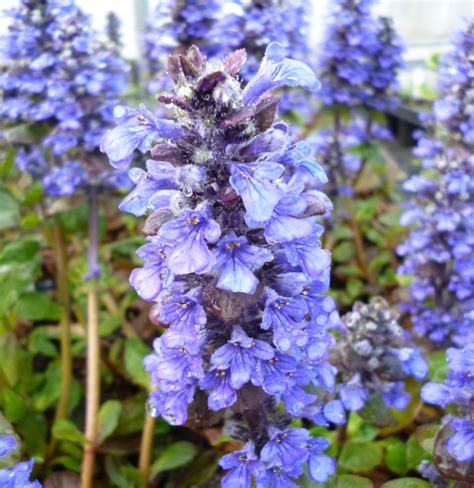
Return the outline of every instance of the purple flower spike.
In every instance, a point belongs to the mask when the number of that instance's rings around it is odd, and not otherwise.
[[[152,387],[147,409],[152,416],[160,416],[175,426],[188,422],[214,422],[216,418],[248,424],[231,430],[244,447],[222,458],[220,465],[229,472],[221,477],[224,488],[289,487],[307,468],[314,480],[323,480],[333,472],[333,462],[324,453],[321,439],[312,440],[308,430],[289,428],[291,419],[309,415],[324,425],[346,421],[341,401],[329,397],[335,386],[336,369],[327,361],[334,339],[329,331],[341,323],[332,298],[322,295],[329,287],[330,254],[321,248],[320,237],[324,230],[318,220],[332,209],[329,199],[317,187],[326,179],[323,171],[313,160],[306,144],[293,141],[289,128],[276,119],[277,97],[263,95],[268,89],[300,83],[315,87],[315,79],[310,69],[299,62],[282,57],[282,48],[273,44],[254,84],[245,93],[238,73],[246,58],[244,51],[233,52],[221,61],[210,61],[193,45],[186,53],[169,56],[168,70],[174,83],[173,94],[161,93],[157,100],[178,107],[174,121],[166,125],[143,108],[123,110],[123,125],[109,133],[105,141],[114,163],[127,164],[135,148],[144,150],[157,138],[145,170],[132,169],[130,173],[135,187],[121,204],[121,209],[139,216],[149,213],[144,229],[149,242],[137,252],[146,263],[132,272],[130,281],[142,298],[155,302],[151,313],[152,321],[165,329],[144,362]],[[414,372],[420,371],[418,358],[405,353],[404,366]],[[202,20],[207,10],[197,9],[191,17]]]

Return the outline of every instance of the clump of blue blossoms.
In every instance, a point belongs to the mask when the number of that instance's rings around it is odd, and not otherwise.
[[[445,408],[450,405],[453,409],[452,413],[447,415],[443,419],[444,429],[450,429],[450,434],[446,446],[448,453],[457,461],[463,463],[471,463],[474,459],[474,427],[473,416],[474,394],[474,344],[468,344],[461,348],[450,348],[446,351],[449,370],[448,377],[444,383],[436,383],[432,382],[425,384],[421,391],[422,398],[425,402]]]
[[[398,87],[397,74],[403,63],[402,58],[403,46],[388,18],[375,18],[370,11],[375,0],[335,0],[331,5],[328,27],[318,63],[318,71],[322,84],[320,95],[325,105],[331,107],[334,119],[331,129],[320,130],[314,137],[317,161],[325,161],[323,167],[329,171],[331,182],[336,183],[337,192],[346,196],[351,194],[355,179],[363,164],[360,156],[354,154],[353,150],[377,140],[385,140],[391,137],[390,132],[382,125],[374,121],[373,111],[383,111],[397,106],[398,100],[396,94]],[[350,123],[347,119],[350,114]]]
[[[410,297],[403,305],[403,310],[411,315],[415,333],[428,339],[439,346],[451,343],[463,345],[468,336],[472,337],[473,328],[466,314],[473,308],[474,300],[474,158],[469,152],[457,147],[447,147],[437,140],[421,137],[414,154],[422,158],[423,173],[411,177],[403,185],[404,190],[414,195],[407,205],[401,219],[402,225],[413,225],[406,242],[400,245],[397,250],[404,260],[397,273],[411,278]]]
[[[411,397],[405,390],[406,377],[411,376],[418,380],[423,380],[426,376],[429,367],[420,350],[411,346],[405,332],[398,322],[398,315],[382,297],[375,297],[367,304],[356,302],[352,311],[341,318],[345,326],[336,344],[332,349],[331,360],[342,375],[342,380],[338,390],[339,397],[345,409],[349,411],[360,411],[371,398],[378,397],[382,399],[386,406],[401,410],[406,408]]]
[[[113,120],[113,108],[118,102],[118,95],[126,89],[128,68],[113,46],[102,40],[90,27],[90,19],[81,12],[72,0],[61,1],[57,0],[40,1],[20,0],[18,7],[6,11],[10,19],[7,35],[3,38],[1,55],[6,64],[0,75],[0,87],[4,93],[0,112],[8,125],[27,124],[40,140],[30,141],[17,141],[17,163],[20,169],[29,172],[33,177],[41,179],[46,194],[52,196],[66,196],[86,187],[91,186],[113,189],[127,185],[127,176],[122,172],[108,170],[105,162],[98,151],[103,133]]]
[[[388,19],[372,17],[371,10],[374,0],[335,0],[332,4],[324,43],[320,52],[318,71],[322,84],[320,95],[326,105],[336,105],[355,106],[364,104],[381,111],[397,104],[397,99],[393,95],[397,88],[397,72],[402,65],[401,55],[403,48],[399,38],[394,31]]]
[[[133,271],[130,280],[142,299],[155,302],[151,318],[166,330],[154,343],[154,352],[144,359],[154,389],[148,399],[148,412],[178,426],[190,419],[203,423],[212,412],[231,412],[245,424],[238,429],[242,450],[224,456],[219,464],[228,471],[222,486],[250,488],[253,477],[259,487],[296,485],[290,479],[300,477],[306,464],[312,480],[323,481],[335,471],[334,461],[322,452],[329,446],[325,439],[312,437],[306,429],[291,427],[291,420],[302,416],[306,408],[321,403],[314,392],[334,389],[335,370],[326,359],[333,339],[327,330],[340,322],[332,298],[322,295],[329,286],[330,254],[322,248],[319,239],[323,231],[317,217],[328,213],[329,201],[317,188],[328,180],[320,167],[309,157],[302,143],[292,141],[288,126],[276,119],[279,98],[270,91],[285,86],[301,86],[314,92],[320,86],[314,74],[306,64],[285,57],[282,45],[271,43],[257,73],[243,89],[238,74],[246,59],[245,50],[237,50],[221,60],[206,60],[197,47],[191,47],[185,55],[170,55],[167,69],[174,82],[173,93],[159,95],[159,101],[175,108],[174,120],[159,119],[142,105],[137,109],[118,107],[119,125],[105,136],[102,147],[115,167],[127,167],[136,149],[152,154],[144,170],[131,169],[131,177],[137,186],[120,205],[122,210],[139,216],[148,214],[145,229],[149,241],[137,251],[145,265]],[[274,410],[281,400],[287,413]]]
[[[41,484],[36,480],[32,482],[30,481],[30,477],[33,466],[33,460],[21,462],[10,468],[4,469],[0,469],[0,486],[3,488],[41,488]],[[0,458],[8,454],[18,447],[18,446],[13,435],[7,435],[5,436],[0,436]]]
[[[439,71],[439,88],[441,93],[440,97],[434,104],[433,109],[435,119],[444,126],[452,138],[467,145],[474,145],[474,92],[473,88],[474,50],[474,17],[467,21],[466,28],[454,35],[451,50],[441,57]]]

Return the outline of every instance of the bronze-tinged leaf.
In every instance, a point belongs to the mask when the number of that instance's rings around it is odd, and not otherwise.
[[[236,320],[241,317],[245,310],[251,306],[259,302],[263,289],[262,283],[260,283],[256,291],[252,296],[244,293],[234,293],[220,290],[215,287],[215,283],[210,283],[204,290],[203,296],[206,307],[217,317],[225,322],[230,322]]]
[[[151,150],[151,158],[158,161],[162,161],[169,162],[173,164],[183,164],[185,159],[183,154],[180,149],[173,145],[169,144],[156,144]]]
[[[172,79],[176,83],[178,83],[184,74],[182,69],[181,60],[180,61],[181,55],[169,55],[167,65],[167,70]]]
[[[188,50],[186,54],[186,56],[191,63],[195,66],[197,70],[201,70],[205,68],[206,64],[206,63],[205,59],[200,50],[196,45],[192,45]]]
[[[161,94],[157,96],[157,100],[161,103],[168,105],[174,105],[179,108],[186,111],[191,112],[193,111],[191,104],[184,99],[180,97],[172,95],[165,94]]]
[[[271,127],[274,121],[277,111],[280,97],[271,94],[264,97],[257,103],[255,111],[255,124],[258,129],[263,132]]]
[[[223,82],[226,78],[226,74],[221,71],[215,71],[211,73],[200,79],[197,86],[197,90],[202,93],[206,93],[210,92],[217,86]]]
[[[220,125],[222,129],[226,129],[235,127],[252,118],[255,114],[255,107],[249,106],[250,107],[245,107],[238,111],[233,113],[232,115],[223,121]]]
[[[244,64],[246,62],[247,56],[245,49],[241,49],[234,51],[227,55],[223,62],[223,65],[226,71],[232,76],[236,75]]]

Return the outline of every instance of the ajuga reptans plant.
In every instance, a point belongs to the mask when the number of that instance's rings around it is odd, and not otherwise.
[[[407,205],[401,219],[402,225],[413,225],[408,238],[397,250],[404,260],[398,271],[400,275],[405,275],[410,281],[410,296],[403,305],[403,310],[411,315],[415,333],[425,337],[439,346],[451,342],[462,346],[468,337],[472,337],[474,330],[466,315],[474,306],[474,157],[461,147],[447,147],[439,141],[421,137],[414,154],[421,156],[423,173],[412,177],[404,183],[403,188],[414,196]]]
[[[129,185],[127,175],[123,172],[111,171],[98,150],[103,133],[113,120],[113,108],[118,102],[118,95],[126,89],[128,67],[121,59],[113,46],[100,39],[90,26],[90,19],[79,10],[72,0],[45,0],[41,1],[21,0],[18,6],[7,11],[10,21],[7,35],[3,38],[1,55],[5,63],[0,75],[0,87],[4,93],[0,111],[7,125],[28,124],[38,136],[32,141],[15,140],[14,129],[5,132],[8,141],[10,133],[18,148],[16,159],[18,167],[42,181],[45,193],[53,197],[69,195],[91,186],[108,190]]]
[[[131,177],[137,185],[121,204],[121,209],[139,216],[149,214],[145,226],[149,241],[136,252],[145,262],[143,267],[133,270],[130,281],[142,298],[156,302],[151,318],[167,330],[154,342],[154,352],[144,360],[155,390],[149,395],[148,410],[154,416],[162,416],[171,424],[182,425],[189,419],[207,419],[205,412],[231,412],[244,423],[235,436],[244,443],[242,450],[222,457],[221,466],[229,471],[222,485],[250,487],[252,476],[260,486],[294,486],[289,478],[298,478],[307,462],[311,479],[323,482],[334,470],[334,461],[321,452],[327,447],[326,439],[312,438],[306,429],[290,427],[291,419],[300,417],[308,406],[320,402],[315,394],[306,391],[306,387],[330,391],[334,387],[335,369],[325,360],[332,341],[328,328],[339,322],[332,298],[320,295],[328,289],[330,254],[321,248],[319,237],[323,231],[317,216],[325,214],[330,203],[316,187],[327,181],[324,172],[309,156],[301,143],[292,142],[287,126],[275,118],[279,99],[269,91],[287,85],[316,90],[319,85],[311,69],[301,62],[285,58],[282,46],[270,43],[256,76],[242,89],[238,73],[245,60],[245,50],[235,51],[221,61],[206,60],[195,46],[184,55],[171,55],[167,66],[174,83],[174,93],[158,96],[161,102],[176,107],[175,120],[158,119],[143,106],[136,109],[118,107],[119,125],[105,136],[102,147],[115,167],[123,167],[132,161],[134,149],[151,150],[146,170],[131,169]],[[287,413],[277,413],[274,405],[282,399]]]

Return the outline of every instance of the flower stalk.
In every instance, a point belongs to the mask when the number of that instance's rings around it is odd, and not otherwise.
[[[98,260],[99,234],[99,218],[97,189],[91,188],[89,192],[89,238],[88,261],[88,274],[86,278],[90,280],[87,299],[87,369],[86,404],[85,444],[81,478],[81,488],[92,488],[98,432],[98,416],[100,397],[100,348],[99,325],[99,312],[97,282],[100,271]]]

